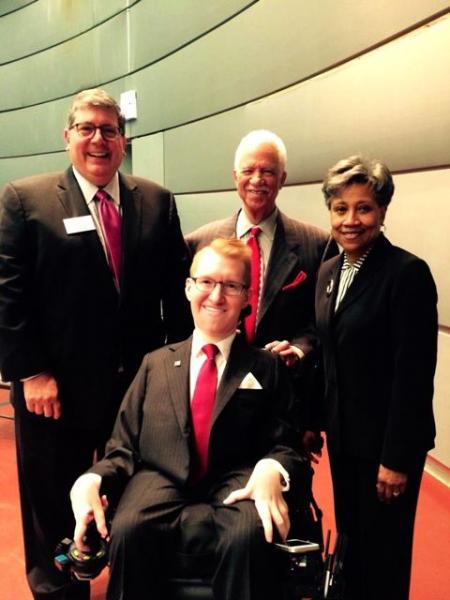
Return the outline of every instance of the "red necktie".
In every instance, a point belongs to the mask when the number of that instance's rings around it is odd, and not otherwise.
[[[104,189],[99,189],[95,195],[98,204],[99,214],[104,234],[108,260],[108,262],[113,273],[117,286],[119,286],[120,280],[121,257],[122,253],[121,224],[121,217],[110,195]]]
[[[197,482],[205,476],[208,466],[208,450],[211,421],[215,400],[218,378],[215,357],[218,352],[217,346],[213,344],[207,344],[201,348],[206,355],[206,359],[202,365],[198,375],[191,403],[191,410],[196,458],[195,468],[192,475],[193,482]]]
[[[252,249],[251,272],[251,292],[250,301],[251,311],[250,315],[246,317],[244,323],[247,340],[250,344],[254,342],[255,337],[257,314],[261,282],[261,254],[257,236],[261,233],[260,227],[253,227],[250,231],[250,236],[246,244]]]

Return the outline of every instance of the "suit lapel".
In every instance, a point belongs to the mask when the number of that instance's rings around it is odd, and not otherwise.
[[[351,285],[347,291],[335,314],[338,316],[356,301],[365,290],[373,283],[375,274],[385,266],[386,254],[391,243],[381,234],[377,241],[368,255]]]
[[[189,397],[189,380],[192,337],[182,343],[169,347],[171,351],[165,358],[164,363],[169,394],[179,426],[181,431],[185,431],[190,420]],[[236,391],[247,373],[251,371],[254,363],[254,355],[249,351],[245,341],[237,334],[232,346],[227,364],[217,392],[212,421],[212,426],[232,396]]]
[[[254,355],[249,351],[245,341],[237,334],[231,348],[229,358],[218,389],[213,414],[212,425],[213,425],[234,393],[235,393],[247,373],[250,372],[254,363]]]
[[[57,197],[62,205],[67,218],[70,218],[89,215],[91,214],[84,197],[74,175],[71,167],[68,168],[61,177],[57,185]],[[89,248],[92,255],[92,260],[97,263],[96,268],[100,271],[106,269],[111,281],[111,286],[115,289],[114,284],[103,247],[98,234],[96,230],[92,230],[83,233],[80,239]]]
[[[189,384],[190,358],[192,342],[192,337],[184,342],[170,347],[171,352],[165,357],[165,372],[168,386],[169,394],[181,432],[185,432],[188,426],[190,412],[189,409]]]
[[[290,242],[289,227],[287,222],[284,222],[282,214],[280,212],[277,219],[277,226],[271,252],[260,306],[258,314],[258,323],[262,320],[265,314],[287,279],[289,274],[298,263],[298,252],[299,244]]]
[[[318,318],[329,323],[333,317],[334,311],[335,301],[339,285],[340,272],[342,264],[342,255],[332,258],[332,264],[323,267],[325,270],[317,286],[317,293],[316,302],[318,309]]]
[[[121,278],[121,289],[125,288],[128,273],[132,270],[132,266],[131,262],[134,254],[134,250],[138,243],[141,233],[143,202],[142,194],[138,188],[130,178],[119,173],[122,214],[122,246],[123,250]]]
[[[90,215],[90,212],[83,195],[76,180],[71,167],[63,173],[57,185],[57,196],[68,218]]]

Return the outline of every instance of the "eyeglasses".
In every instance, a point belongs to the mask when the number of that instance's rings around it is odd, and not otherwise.
[[[92,123],[86,122],[78,123],[74,124],[69,128],[71,129],[75,128],[77,132],[81,137],[86,138],[90,138],[94,137],[97,130],[100,130],[101,135],[104,140],[112,140],[116,139],[120,135],[122,135],[122,131],[119,127],[111,125],[103,125],[97,126]]]
[[[237,296],[242,294],[244,290],[248,289],[249,286],[237,282],[229,281],[217,281],[212,278],[206,277],[190,277],[199,291],[204,292],[210,293],[214,290],[217,285],[220,285],[223,293],[228,296]]]

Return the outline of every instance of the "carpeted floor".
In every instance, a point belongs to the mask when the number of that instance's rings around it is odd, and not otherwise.
[[[410,600],[447,600],[450,592],[447,587],[447,580],[450,569],[450,489],[439,482],[429,475],[425,474],[420,496],[416,525],[412,584]],[[13,415],[12,410],[8,403],[6,390],[0,390],[0,454],[1,458],[0,487],[0,600],[32,600],[24,575],[23,555],[15,460]],[[333,541],[334,529],[331,490],[327,459],[325,455],[316,469],[314,485],[315,496],[324,513],[324,531],[331,528]],[[103,600],[107,574],[106,570],[93,584],[92,600]]]

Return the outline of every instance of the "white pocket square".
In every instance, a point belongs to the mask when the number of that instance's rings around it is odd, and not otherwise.
[[[239,389],[262,389],[262,386],[251,372],[249,372],[244,378],[239,386]]]

